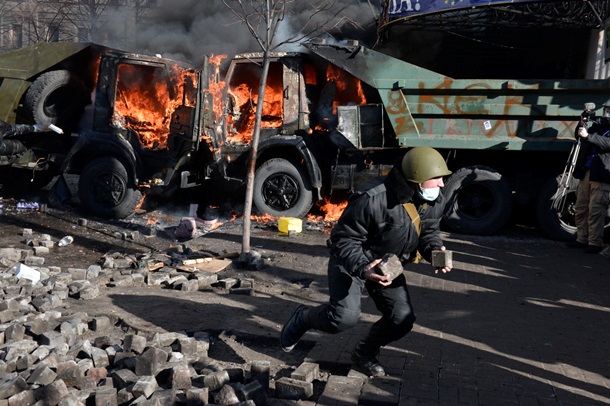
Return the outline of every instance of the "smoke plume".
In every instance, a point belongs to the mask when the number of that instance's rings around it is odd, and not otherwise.
[[[202,60],[203,55],[212,55],[226,54],[230,56],[242,52],[253,52],[260,51],[260,47],[243,23],[239,21],[221,0],[159,0],[158,6],[148,18],[145,27],[140,27],[136,33],[136,51],[149,54],[160,54],[165,57],[197,63]],[[330,24],[331,32],[325,34],[335,39],[356,39],[370,43],[375,41],[377,11],[369,0],[335,0],[333,10],[341,9],[340,22],[336,27]],[[307,23],[311,24],[312,12],[315,1],[298,0],[293,2],[287,2],[289,12],[282,24],[276,38],[281,41],[298,33]],[[333,14],[328,13],[317,17],[317,21],[328,21]]]

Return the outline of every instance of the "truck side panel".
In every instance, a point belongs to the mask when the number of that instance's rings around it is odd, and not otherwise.
[[[407,147],[420,145],[437,146],[441,143],[443,148],[464,149],[535,150],[549,150],[568,151],[572,144],[574,123],[582,111],[585,103],[590,102],[602,103],[610,94],[610,81],[604,80],[488,80],[474,80],[454,79],[416,66],[369,49],[356,46],[348,47],[308,44],[310,50],[377,89],[393,128],[399,145]]]

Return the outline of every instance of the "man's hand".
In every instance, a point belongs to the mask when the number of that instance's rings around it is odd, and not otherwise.
[[[446,266],[442,267],[439,267],[435,268],[435,274],[438,274],[439,270],[440,271],[443,273],[447,273],[451,271],[452,270],[452,266]],[[439,250],[444,251],[447,249],[445,248],[447,247],[443,246],[439,248]]]
[[[587,138],[588,136],[588,132],[586,127],[580,127],[579,132],[578,130],[578,135],[582,138]]]
[[[363,272],[363,278],[379,284],[382,286],[389,286],[393,281],[388,280],[388,276],[380,275],[375,272],[375,267],[382,262],[382,258],[380,258],[373,261],[366,266]]]
[[[35,133],[36,132],[43,132],[47,130],[48,128],[48,126],[43,124],[38,124],[38,123],[33,125]]]

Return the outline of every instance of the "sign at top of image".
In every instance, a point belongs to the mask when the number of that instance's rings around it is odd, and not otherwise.
[[[389,19],[406,18],[426,14],[468,8],[503,4],[518,3],[535,2],[541,0],[451,0],[388,0],[386,4]]]

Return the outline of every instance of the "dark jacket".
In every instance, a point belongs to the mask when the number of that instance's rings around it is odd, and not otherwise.
[[[19,139],[9,139],[16,136],[17,136],[34,132],[35,130],[34,125],[22,124],[11,124],[4,121],[0,120],[0,156],[8,156],[17,154],[25,151],[27,149]]]
[[[383,183],[368,190],[352,195],[342,215],[333,229],[329,241],[330,253],[339,259],[341,263],[352,275],[362,277],[362,271],[372,260],[383,257],[386,253],[396,254],[404,264],[413,258],[418,250],[426,260],[431,261],[431,251],[443,245],[440,235],[440,221],[443,209],[443,194],[434,202],[426,203],[418,197],[403,177],[398,168],[394,166]],[[403,204],[411,201],[417,206],[421,221],[421,235],[419,236]]]
[[[574,178],[583,179],[587,169],[585,166],[588,160],[590,160],[590,181],[600,182],[610,184],[610,120],[606,118],[600,118],[588,130],[589,134],[587,138],[581,138],[581,147],[574,170]],[[578,136],[579,125],[576,130],[576,138]]]
[[[35,130],[33,125],[23,124],[11,124],[4,121],[0,120],[0,142],[4,138],[10,138],[15,136],[24,134],[33,133]]]

